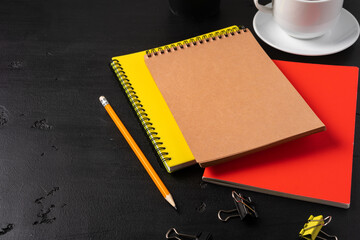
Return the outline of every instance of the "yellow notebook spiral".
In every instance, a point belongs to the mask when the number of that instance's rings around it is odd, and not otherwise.
[[[159,134],[155,130],[146,111],[141,103],[141,101],[134,90],[130,81],[127,77],[123,69],[118,61],[114,60],[111,65],[121,84],[125,92],[143,127],[151,141],[158,155],[163,162],[171,159],[170,157],[166,157],[169,153],[164,150],[167,148],[160,146],[164,143],[160,141],[160,137],[156,136]]]
[[[146,54],[148,57],[157,56],[165,53],[165,51],[170,52],[175,51],[186,48],[186,47],[195,46],[199,44],[203,44],[210,41],[211,39],[214,40],[230,37],[228,36],[232,35],[239,34],[243,31],[246,32],[246,31],[245,27],[241,26],[241,27],[236,26],[228,28],[218,31],[217,31],[192,38],[179,42],[163,46],[163,47],[154,48],[146,51]]]

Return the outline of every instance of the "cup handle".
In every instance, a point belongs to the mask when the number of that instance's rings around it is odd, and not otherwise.
[[[268,7],[260,4],[259,5],[258,0],[254,0],[254,3],[256,7],[259,11],[261,11],[265,13],[269,13],[272,14],[273,7],[272,9],[272,7]]]

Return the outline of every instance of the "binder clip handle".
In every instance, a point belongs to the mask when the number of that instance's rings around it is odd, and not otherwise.
[[[185,240],[213,240],[212,234],[207,232],[200,233],[196,235],[191,235],[179,233],[175,228],[170,228],[166,234],[166,239],[170,239]]]
[[[332,216],[328,216],[324,218],[323,221],[324,221],[323,226],[324,226],[328,225],[331,221],[332,220]],[[333,235],[331,235],[327,233],[322,230],[320,230],[321,233],[327,237],[334,238],[336,240],[338,240],[337,236]],[[317,236],[317,238],[324,240],[329,240],[324,238],[322,238],[324,237]]]
[[[181,240],[185,239],[198,240],[197,236],[195,235],[191,235],[179,233],[175,228],[170,228],[172,229],[169,229],[165,236],[167,240],[168,239],[174,239]]]
[[[234,209],[230,210],[219,210],[218,213],[218,219],[224,222],[226,222],[231,218],[239,217],[239,214],[236,214],[230,215],[224,218],[222,216],[221,217],[222,213],[226,213],[229,214],[235,212],[237,212],[237,209]]]
[[[232,196],[236,208],[231,210],[219,210],[218,213],[218,219],[225,222],[229,220],[230,218],[239,217],[240,217],[242,221],[245,217],[249,216],[255,218],[259,217],[252,202],[250,197],[244,197],[239,193],[232,191]],[[222,215],[223,213],[230,214],[234,212],[237,212],[237,214],[233,214],[228,216],[224,218]]]
[[[332,220],[332,216],[328,216],[324,218],[324,222],[323,226],[324,226],[328,225],[331,221]]]
[[[327,237],[334,238],[335,240],[339,240],[336,236],[328,234],[322,230],[322,227],[325,226],[331,222],[332,218],[331,216],[328,216],[324,218],[322,217],[324,216],[320,215],[315,217],[311,215],[308,220],[308,221],[301,230],[299,236],[303,239],[313,239],[311,240],[317,239],[328,240],[328,238],[325,238],[318,235],[321,233]]]

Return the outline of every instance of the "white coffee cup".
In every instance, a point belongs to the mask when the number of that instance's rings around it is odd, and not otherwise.
[[[272,14],[275,22],[288,34],[293,37],[303,39],[309,39],[321,36],[330,30],[336,23],[338,21],[343,4],[343,0],[272,0],[272,6],[265,6],[258,3],[258,0],[254,0],[255,5],[258,9],[260,11],[267,13]]]

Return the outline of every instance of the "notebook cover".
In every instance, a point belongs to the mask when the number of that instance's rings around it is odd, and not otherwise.
[[[323,121],[327,127],[326,131],[309,136],[227,163],[205,169],[203,176],[203,181],[249,190],[302,200],[346,208],[350,207],[351,182],[356,109],[358,74],[358,67],[337,66],[279,61],[275,61],[276,64],[294,86],[301,94],[315,112]]]
[[[150,52],[185,44],[185,42],[192,40],[188,39],[183,41],[178,42],[157,48],[138,52],[127,55],[112,57],[112,66],[129,99],[139,118],[143,117],[142,124],[160,158],[169,173],[183,168],[187,166],[195,164],[194,157],[168,107],[149,72],[144,62],[144,56]],[[198,36],[193,39],[204,38],[217,35],[238,28],[237,26],[232,26],[227,28],[217,30],[213,32]]]
[[[324,130],[324,125],[286,78],[267,55],[248,29],[220,38],[216,38],[194,44],[185,45],[183,49],[174,49],[150,55],[145,57],[145,62],[153,78],[156,83],[198,163],[203,167],[213,165],[271,147],[278,144]]]

